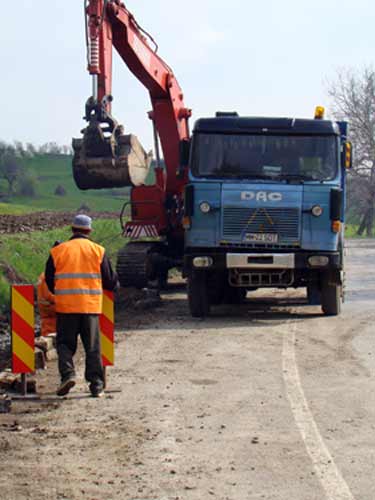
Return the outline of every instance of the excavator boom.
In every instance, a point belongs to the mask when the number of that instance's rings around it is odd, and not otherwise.
[[[184,235],[182,225],[184,188],[187,182],[187,170],[180,166],[180,149],[185,149],[189,139],[188,121],[192,111],[185,107],[183,93],[171,69],[157,53],[158,49],[156,42],[140,25],[120,0],[84,0],[88,67],[92,80],[92,94],[86,102],[85,118],[88,123],[81,138],[73,140],[73,171],[76,184],[82,189],[96,189],[114,187],[132,186],[130,203],[125,204],[121,217],[124,235],[133,241],[119,253],[118,266],[120,280],[129,285],[145,286],[147,279],[158,274],[157,269],[162,269],[164,273],[178,261],[182,261]],[[153,123],[156,160],[155,185],[144,185],[152,159],[134,135],[125,133],[124,128],[112,115],[112,56],[113,46],[129,69],[149,92],[152,108],[148,115]],[[157,238],[157,244],[132,242],[146,236]],[[130,220],[125,215],[127,205],[131,207]],[[162,164],[159,141],[161,145],[165,168]]]
[[[149,115],[160,138],[166,169],[166,173],[157,172],[157,185],[171,195],[179,191],[184,183],[177,175],[180,142],[189,138],[188,119],[191,115],[191,111],[185,107],[181,88],[168,65],[158,56],[156,43],[140,26],[122,2],[115,0],[85,0],[87,21],[88,70],[92,77],[93,85],[92,96],[87,100],[85,118],[89,124],[84,133],[83,142],[74,144],[74,149],[81,148],[81,153],[76,171],[85,171],[80,181],[83,188],[97,188],[126,185],[134,184],[132,168],[144,169],[146,177],[150,160],[134,136],[124,135],[124,130],[112,116],[112,46],[118,53],[130,70],[149,92],[152,105],[152,110]],[[102,166],[103,177],[99,177],[99,170]],[[109,173],[112,167],[115,175],[104,175]],[[90,179],[90,171],[95,175]],[[136,182],[143,178],[140,174]]]

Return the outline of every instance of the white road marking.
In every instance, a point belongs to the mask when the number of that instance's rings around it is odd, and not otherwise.
[[[348,486],[337,467],[322,437],[306,400],[302,386],[295,354],[295,344],[297,323],[289,323],[288,330],[283,333],[283,349],[282,353],[283,373],[287,395],[290,403],[294,418],[314,467],[317,475],[327,496],[327,500],[355,500]]]

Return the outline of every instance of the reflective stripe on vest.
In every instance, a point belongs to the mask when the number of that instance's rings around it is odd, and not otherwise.
[[[63,274],[56,274],[55,276],[55,280],[64,279],[101,279],[101,274],[89,273],[67,273]]]
[[[102,291],[101,290],[79,289],[63,289],[61,290],[55,290],[55,295],[102,295]]]
[[[89,238],[75,238],[53,248],[51,252],[55,268],[55,292],[56,312],[63,313],[100,314],[102,309],[102,296],[101,265],[104,255],[104,248],[88,239]]]

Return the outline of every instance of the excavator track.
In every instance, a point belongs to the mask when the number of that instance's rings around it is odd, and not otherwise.
[[[155,271],[151,255],[157,251],[157,245],[152,242],[131,242],[119,250],[116,268],[120,283],[122,287],[131,287],[142,288],[147,287],[148,281],[155,279]]]

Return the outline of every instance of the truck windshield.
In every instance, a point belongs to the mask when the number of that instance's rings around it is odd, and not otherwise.
[[[338,155],[337,136],[303,136],[261,135],[232,135],[199,133],[195,135],[192,160],[192,171],[194,175],[199,177],[261,179],[315,181],[327,181],[335,178],[337,173]]]

